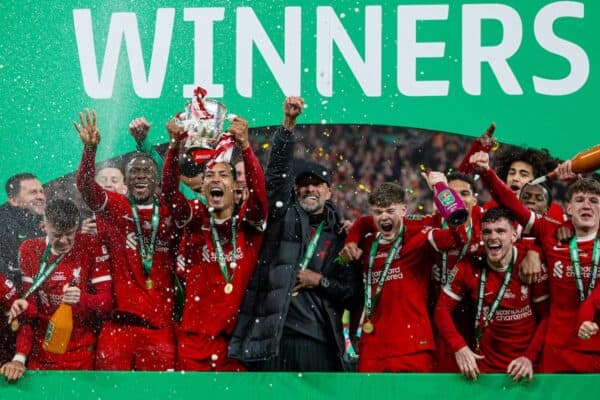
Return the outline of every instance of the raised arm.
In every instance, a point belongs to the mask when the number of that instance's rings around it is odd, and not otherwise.
[[[296,140],[293,133],[296,123],[296,119],[302,112],[304,102],[302,98],[298,97],[287,97],[284,103],[284,119],[281,127],[275,132],[272,146],[266,171],[266,183],[267,195],[269,203],[269,211],[272,218],[280,213],[284,213],[292,200],[293,178],[291,175],[292,171],[293,157]]]
[[[470,162],[470,157],[474,154],[481,151],[489,153],[492,149],[497,143],[496,139],[492,137],[495,131],[496,126],[492,122],[485,133],[478,138],[474,139],[469,148],[460,165],[459,166],[458,170],[464,173],[473,173],[473,168]]]
[[[183,128],[179,127],[173,118],[167,123],[166,127],[170,137],[170,143],[166,155],[162,173],[162,194],[172,213],[177,225],[181,227],[188,223],[191,219],[192,215],[192,210],[188,202],[178,189],[179,175],[179,153],[180,144],[184,134]]]
[[[471,157],[470,161],[475,171],[480,174],[490,193],[494,199],[498,204],[511,210],[514,214],[516,219],[523,227],[525,233],[531,232],[537,216],[523,204],[506,184],[500,179],[489,165],[489,154],[482,152],[478,152]]]
[[[233,136],[237,144],[242,150],[244,165],[248,187],[250,193],[246,203],[244,219],[260,230],[264,230],[268,212],[267,198],[265,178],[264,172],[249,143],[248,132],[248,123],[244,118],[236,117],[230,126],[229,131]]]
[[[76,185],[88,207],[95,212],[100,210],[106,205],[107,199],[107,193],[95,181],[95,162],[96,150],[100,140],[100,134],[97,128],[97,120],[96,111],[85,109],[85,117],[80,111],[79,116],[80,125],[73,120],[73,125],[77,131],[84,146],[82,157],[77,173],[76,180]]]
[[[147,139],[150,128],[150,123],[143,117],[138,117],[131,121],[129,125],[129,132],[136,142],[136,149],[148,155],[156,162],[159,171],[163,171],[164,162],[161,156]]]

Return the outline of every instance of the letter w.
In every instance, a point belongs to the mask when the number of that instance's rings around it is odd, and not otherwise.
[[[124,38],[130,69],[132,82],[135,93],[142,98],[160,98],[166,71],[170,48],[175,11],[171,8],[162,8],[157,10],[155,36],[147,79],[138,28],[136,13],[112,13],[100,77],[98,73],[94,38],[93,34],[91,14],[90,9],[79,9],[73,10],[75,32],[84,88],[87,94],[92,98],[101,99],[111,98],[114,86],[122,39]]]

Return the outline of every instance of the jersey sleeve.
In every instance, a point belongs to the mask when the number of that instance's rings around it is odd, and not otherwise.
[[[166,155],[162,173],[162,195],[171,212],[177,226],[181,228],[189,223],[193,217],[193,209],[192,202],[188,202],[181,192],[178,190],[179,174],[179,169],[178,165],[179,157],[179,149],[169,148]]]
[[[249,147],[243,151],[243,159],[249,191],[250,193],[246,203],[243,219],[257,230],[261,232],[265,230],[268,211],[268,202],[267,198],[265,176],[261,166],[252,149]]]
[[[352,225],[345,239],[345,243],[354,243],[358,244],[367,234],[372,234],[378,231],[373,218],[371,215],[366,215],[358,218]]]
[[[90,244],[92,251],[89,257],[88,269],[88,282],[82,283],[82,289],[80,302],[77,306],[80,312],[87,314],[90,312],[95,312],[101,315],[107,315],[112,309],[112,279],[110,271],[110,257],[105,246],[97,240],[93,240]]]

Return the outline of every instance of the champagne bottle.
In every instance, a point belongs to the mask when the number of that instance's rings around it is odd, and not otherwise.
[[[591,148],[576,154],[571,160],[571,168],[574,173],[588,173],[600,169],[600,145],[596,145]],[[554,170],[547,175],[537,178],[530,183],[533,184],[538,184],[550,179],[556,179],[557,174]]]
[[[51,353],[62,354],[66,352],[69,343],[73,328],[72,306],[64,303],[62,303],[49,320],[48,327],[45,336],[43,346],[44,350]]]
[[[432,188],[434,192],[434,202],[437,209],[450,226],[458,226],[464,223],[468,217],[468,211],[464,203],[458,194],[446,184],[442,182],[439,182],[434,184]]]

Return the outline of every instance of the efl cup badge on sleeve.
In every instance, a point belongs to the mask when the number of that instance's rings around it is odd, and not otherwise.
[[[185,111],[178,114],[176,118],[179,125],[188,133],[184,143],[184,148],[191,156],[196,163],[204,163],[219,156],[224,161],[229,161],[234,143],[233,138],[227,132],[223,132],[223,127],[226,120],[230,121],[235,118],[235,115],[227,114],[227,109],[222,103],[206,97],[206,90],[196,86],[192,100],[186,104]]]

